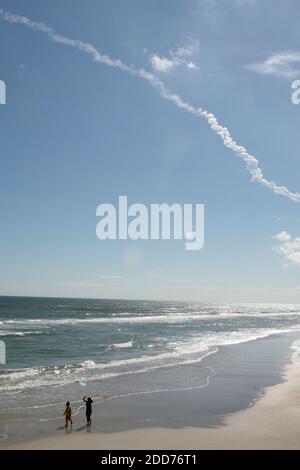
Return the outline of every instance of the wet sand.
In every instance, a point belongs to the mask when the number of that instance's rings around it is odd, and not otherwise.
[[[193,365],[191,370],[182,369],[180,373],[197,373],[197,367],[210,367],[213,372],[206,387],[184,390],[175,390],[122,397],[104,402],[95,407],[93,417],[94,423],[90,433],[84,425],[84,416],[83,409],[74,419],[73,429],[66,433],[61,419],[51,436],[48,423],[33,422],[31,429],[35,436],[19,435],[15,442],[11,439],[2,442],[2,448],[23,449],[296,449],[300,448],[300,375],[299,364],[291,364],[291,343],[296,339],[296,335],[279,335],[264,339],[228,347],[207,359],[207,364],[203,363]],[[36,430],[40,430],[40,438],[36,438]],[[50,422],[53,429],[54,422]]]

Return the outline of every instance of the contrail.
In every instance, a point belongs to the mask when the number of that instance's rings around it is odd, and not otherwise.
[[[259,165],[259,161],[252,155],[248,152],[246,148],[238,144],[233,138],[227,128],[221,125],[215,115],[201,108],[196,108],[188,102],[183,100],[179,95],[170,91],[166,86],[162,80],[152,73],[142,68],[138,69],[132,65],[128,65],[117,59],[113,59],[97,50],[92,44],[57,34],[54,30],[43,23],[35,22],[24,16],[15,15],[0,8],[0,18],[8,22],[21,24],[29,28],[46,34],[51,41],[72,47],[88,54],[92,57],[95,62],[119,69],[134,76],[141,78],[151,84],[159,93],[162,98],[173,103],[176,106],[198,117],[206,119],[210,127],[222,140],[224,145],[234,152],[236,156],[240,158],[244,161],[247,170],[251,176],[251,181],[259,184],[271,190],[275,193],[286,197],[296,202],[300,202],[300,194],[296,192],[294,193],[284,186],[278,186],[275,181],[269,180],[265,178],[262,170]]]

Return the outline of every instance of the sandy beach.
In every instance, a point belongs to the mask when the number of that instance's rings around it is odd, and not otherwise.
[[[2,449],[135,449],[293,449],[300,449],[300,372],[297,362],[286,366],[282,376],[283,382],[265,388],[263,395],[255,401],[254,405],[238,412],[228,414],[218,424],[207,426],[196,425],[179,427],[157,426],[138,427],[121,431],[105,432],[92,431],[87,433],[83,427],[68,433],[62,432],[54,437],[49,437],[19,442],[15,444],[3,443]],[[254,343],[250,343],[243,349],[248,353],[250,348],[254,349]],[[261,347],[269,343],[263,340],[257,343]],[[142,400],[150,400],[144,396]],[[251,373],[248,368],[247,373]]]
[[[229,416],[225,422],[225,426],[210,429],[189,427],[181,429],[155,428],[146,428],[121,432],[111,433],[69,434],[68,435],[32,441],[8,447],[10,449],[134,449],[284,449],[300,449],[300,371],[298,365],[288,366],[285,375],[286,382],[267,389],[265,395],[250,409]]]

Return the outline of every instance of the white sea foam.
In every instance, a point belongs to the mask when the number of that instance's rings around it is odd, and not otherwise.
[[[298,316],[300,320],[300,308],[295,309],[280,311],[272,310],[247,312],[223,311],[219,313],[211,313],[209,314],[200,312],[196,313],[192,313],[180,312],[161,315],[134,315],[126,317],[116,317],[118,316],[108,317],[78,318],[72,318],[24,319],[4,320],[2,325],[21,326],[47,326],[64,325],[97,324],[117,324],[154,323],[182,323],[196,321],[211,320],[218,321],[219,319],[242,318],[268,318],[284,316]]]
[[[90,367],[94,367],[92,366],[96,365],[94,361],[90,360],[85,360],[87,361],[82,361],[84,362],[80,363],[81,366],[86,368]]]
[[[42,331],[23,331],[5,330],[0,330],[0,336],[21,336],[21,337],[29,335],[36,335],[43,334],[46,332]]]
[[[126,341],[128,342],[116,343],[112,344],[112,347],[116,349],[128,348],[132,348],[133,346],[133,341]]]
[[[61,367],[56,366],[54,367],[31,368],[19,370],[10,370],[0,376],[0,391],[14,391],[53,385],[60,385],[77,382],[81,380],[89,381],[102,380],[126,374],[144,373],[152,370],[189,364],[201,361],[204,357],[217,351],[220,346],[237,344],[254,340],[276,334],[285,333],[293,331],[300,331],[300,325],[295,325],[288,328],[244,329],[239,331],[212,333],[199,336],[190,337],[183,341],[171,341],[168,346],[169,350],[160,354],[148,356],[146,355],[138,357],[121,360],[117,360],[106,363],[96,363],[90,360],[85,361],[79,364],[68,364]]]
[[[24,332],[12,331],[0,331],[0,336],[25,336]]]

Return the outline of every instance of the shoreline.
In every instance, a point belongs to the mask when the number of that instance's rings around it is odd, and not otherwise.
[[[29,428],[22,422],[9,430],[8,437],[0,442],[0,449],[184,449],[229,449],[300,448],[300,433],[297,429],[300,418],[300,406],[297,412],[297,405],[300,398],[300,374],[297,370],[297,364],[291,364],[291,344],[299,335],[283,334],[236,345],[225,346],[220,352],[210,356],[200,364],[176,369],[181,384],[192,374],[196,375],[204,368],[211,368],[214,372],[208,385],[203,388],[192,388],[151,392],[137,396],[120,397],[112,400],[105,401],[94,407],[92,430],[87,434],[82,415],[77,416],[71,432],[65,432],[61,418],[47,422],[31,420]],[[168,376],[164,377],[168,384]]]
[[[231,414],[225,418],[224,425],[213,428],[191,427],[184,427],[180,429],[173,429],[161,427],[154,427],[135,429],[119,432],[107,433],[73,434],[37,439],[19,444],[12,445],[2,448],[9,450],[37,450],[84,449],[88,450],[115,449],[129,449],[136,450],[140,449],[159,450],[172,449],[176,450],[185,449],[300,449],[300,371],[297,363],[286,367],[284,375],[285,382],[267,388],[264,395],[256,401],[254,405],[247,409]]]

